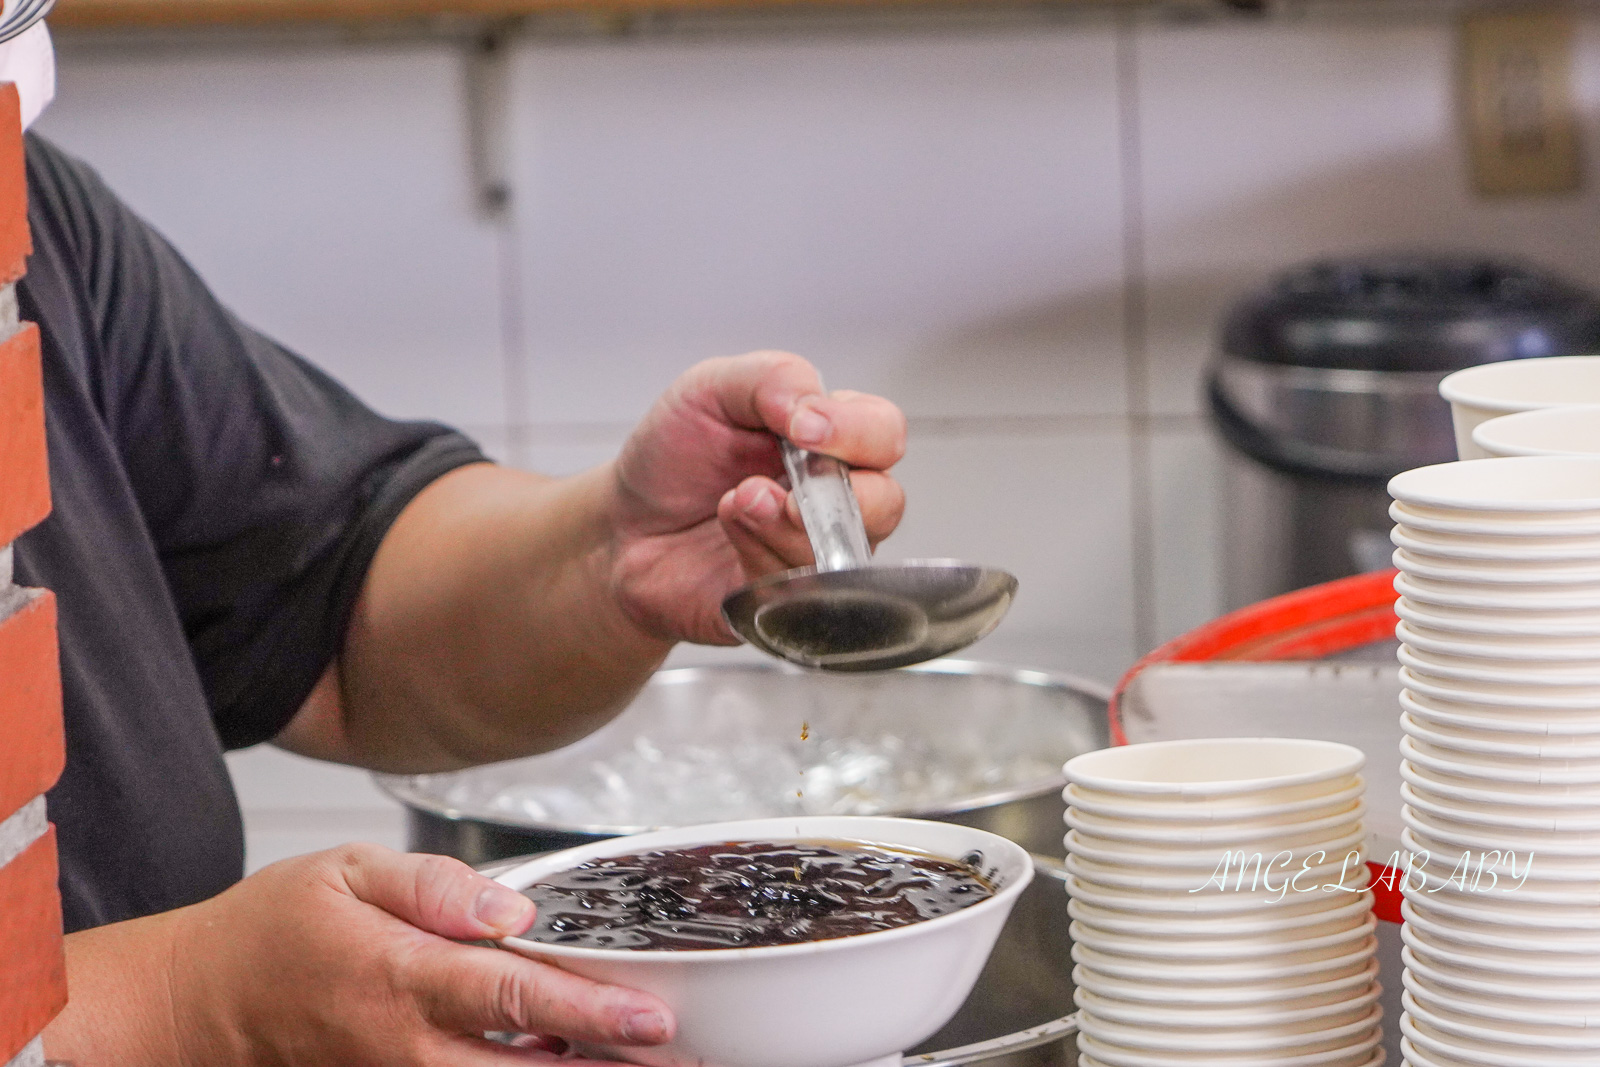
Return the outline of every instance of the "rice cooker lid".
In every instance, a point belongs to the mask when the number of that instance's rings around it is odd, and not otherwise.
[[[1488,362],[1600,351],[1600,297],[1555,275],[1520,264],[1473,256],[1406,254],[1320,260],[1292,268],[1232,307],[1222,329],[1223,356],[1255,362],[1321,369],[1403,372],[1447,372]]]

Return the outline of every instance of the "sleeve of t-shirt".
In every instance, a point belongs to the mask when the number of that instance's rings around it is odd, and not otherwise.
[[[35,137],[28,139],[36,224],[57,225],[73,249],[97,347],[96,383],[104,412],[157,548],[222,738],[229,748],[270,740],[287,724],[338,651],[369,564],[389,526],[417,492],[451,469],[485,459],[473,442],[440,424],[391,420],[374,413],[331,377],[237,319],[168,243],[115,196],[91,169]]]

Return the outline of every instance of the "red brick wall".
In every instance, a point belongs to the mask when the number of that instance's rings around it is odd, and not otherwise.
[[[61,774],[64,758],[55,604],[50,592],[12,587],[8,567],[0,566],[0,1064],[9,1062],[26,1048],[67,1001],[54,830],[44,824],[41,796]],[[50,510],[38,330],[27,324],[0,343],[0,556],[17,536],[43,519]],[[26,216],[26,192],[18,101],[15,88],[0,85],[0,286],[10,285],[22,275],[30,245]]]

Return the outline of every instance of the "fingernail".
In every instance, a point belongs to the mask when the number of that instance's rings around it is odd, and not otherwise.
[[[746,504],[743,510],[746,517],[757,522],[764,523],[770,522],[777,518],[782,506],[775,493],[769,488],[762,487],[758,490]]]
[[[624,1042],[635,1044],[657,1044],[667,1040],[667,1027],[665,1018],[658,1011],[646,1011],[635,1012],[625,1020],[622,1029]]]
[[[509,934],[521,934],[532,922],[534,910],[533,902],[519,893],[501,886],[493,886],[483,890],[476,899],[474,906],[474,916],[486,925]]]
[[[811,407],[800,407],[792,417],[789,428],[790,439],[796,444],[804,446],[814,446],[824,444],[831,431],[831,421],[825,416]]]

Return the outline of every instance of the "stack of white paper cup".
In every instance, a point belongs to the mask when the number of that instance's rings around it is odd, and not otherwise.
[[[1451,405],[1458,456],[1463,460],[1486,458],[1491,454],[1474,442],[1473,432],[1480,424],[1503,415],[1557,406],[1600,404],[1600,356],[1567,356],[1530,359],[1519,359],[1468,368],[1449,375],[1440,383],[1440,393]]]
[[[1494,458],[1423,468],[1400,475],[1390,483],[1395,531],[1402,696],[1403,843],[1415,856],[1405,892],[1403,1050],[1409,1067],[1559,1067],[1600,1064],[1600,457]]]
[[[1374,919],[1364,856],[1362,753],[1349,745],[1290,739],[1206,739],[1149,743],[1090,752],[1066,764],[1068,879],[1081,1067],[1196,1067],[1207,1064],[1259,1067],[1372,1067],[1383,1063]]]

